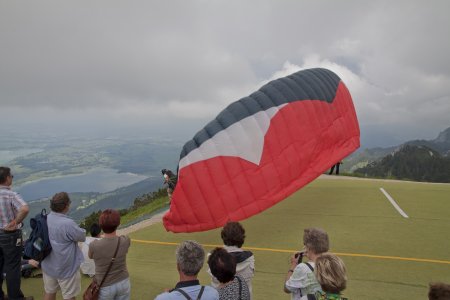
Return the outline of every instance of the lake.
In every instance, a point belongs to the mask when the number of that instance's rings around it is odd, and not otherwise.
[[[62,177],[49,178],[26,183],[19,187],[13,187],[13,190],[20,193],[24,200],[29,201],[48,197],[52,197],[55,193],[63,191],[68,192],[97,192],[102,193],[110,191],[133,184],[148,178],[147,176],[130,173],[118,173],[117,170],[106,168],[96,168],[82,174],[62,176]]]

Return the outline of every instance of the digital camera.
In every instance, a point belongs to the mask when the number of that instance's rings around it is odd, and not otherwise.
[[[300,262],[301,264],[304,255],[304,251],[300,251],[302,252],[297,252],[295,255],[295,257],[297,260],[298,265]]]

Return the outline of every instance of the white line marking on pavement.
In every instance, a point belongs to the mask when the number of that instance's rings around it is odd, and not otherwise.
[[[409,218],[407,214],[403,211],[391,196],[382,188],[380,188],[381,191],[391,203],[398,212],[405,218]]]

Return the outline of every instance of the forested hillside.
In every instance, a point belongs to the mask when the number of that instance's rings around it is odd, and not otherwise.
[[[127,209],[135,204],[136,199],[140,199],[148,194],[158,190],[163,186],[160,178],[155,179],[149,178],[138,183],[109,192],[105,193],[69,193],[71,200],[71,206],[68,214],[78,222],[82,220],[87,216],[94,212],[108,208],[121,209]],[[42,199],[44,200],[29,202],[30,210],[29,217],[33,217],[43,209],[46,209],[47,213],[50,212],[50,206],[49,199]],[[27,221],[24,227],[29,228],[29,224]]]
[[[437,152],[444,157],[450,157],[450,127],[437,134],[439,135],[436,138],[431,140],[414,140],[408,141],[400,145],[384,148],[380,147],[365,149],[361,149],[357,151],[345,159],[344,163],[341,167],[342,171],[351,173],[360,168],[366,167],[368,165],[372,163],[380,160],[390,153],[397,151],[404,145],[425,146],[432,149]]]
[[[411,145],[406,144],[398,150],[386,156],[380,160],[369,164],[365,167],[356,169],[354,173],[369,177],[413,180],[415,181],[438,182],[450,182],[450,157],[444,157],[438,152],[428,147]]]

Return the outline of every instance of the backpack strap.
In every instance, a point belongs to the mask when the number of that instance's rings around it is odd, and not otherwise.
[[[308,266],[309,269],[313,272],[314,272],[314,268],[307,262],[305,263],[304,264]]]

